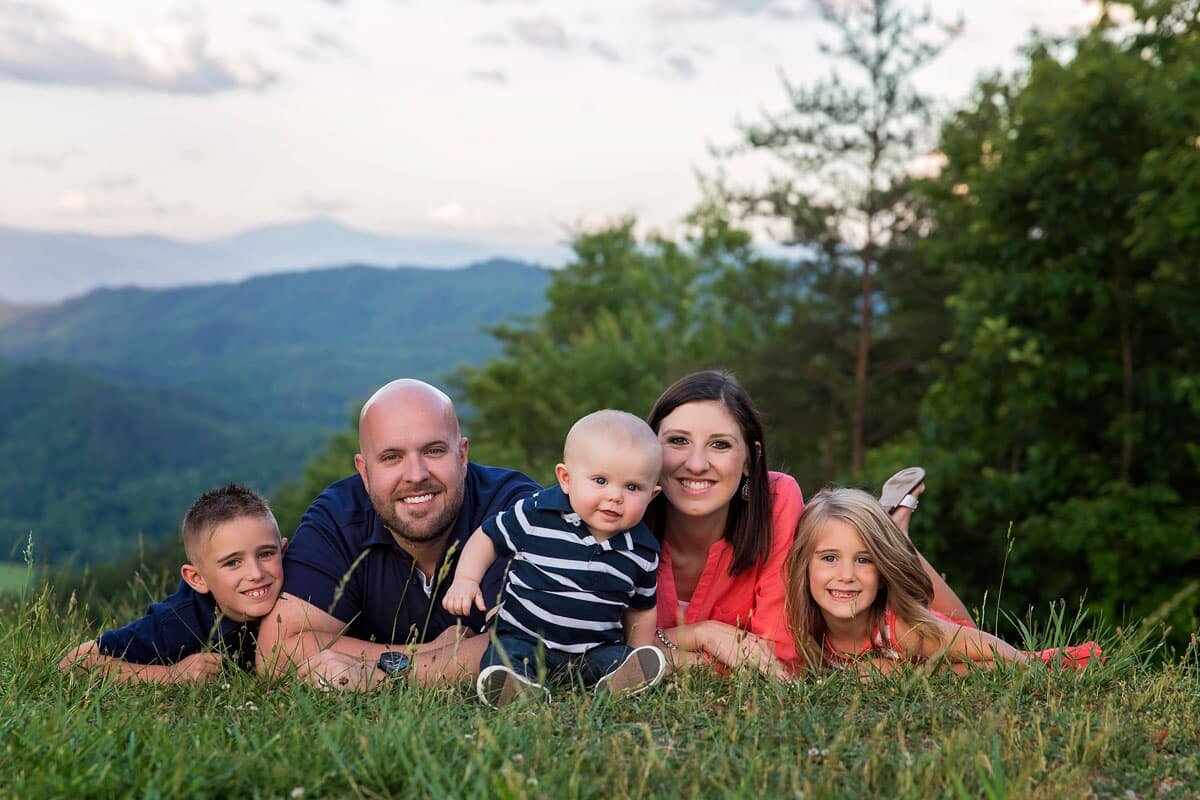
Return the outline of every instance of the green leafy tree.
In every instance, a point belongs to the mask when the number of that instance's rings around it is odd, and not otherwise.
[[[1194,220],[1200,199],[1194,151],[1200,116],[1194,65],[1199,42],[1194,3],[1136,3],[1144,29],[1136,35],[1119,35],[1106,24],[1066,47],[1046,43],[1033,49],[1027,78],[1017,83],[983,82],[972,103],[943,129],[944,170],[928,187],[937,225],[927,244],[927,255],[953,273],[960,286],[953,297],[954,329],[947,348],[953,363],[929,389],[923,411],[923,430],[932,446],[926,456],[940,486],[929,502],[950,563],[980,587],[995,575],[1006,548],[1002,530],[1016,520],[1007,588],[1029,602],[1087,594],[1093,605],[1113,613],[1147,614],[1163,607],[1200,569],[1200,515],[1195,441],[1200,441],[1200,418],[1194,392],[1199,281]],[[1173,620],[1194,628],[1196,596],[1175,610]]]
[[[576,259],[554,274],[547,290],[547,308],[539,317],[493,328],[503,352],[480,367],[460,370],[459,384],[467,398],[466,426],[472,438],[472,458],[523,469],[539,481],[550,482],[568,427],[579,417],[598,408],[613,407],[644,415],[665,386],[690,370],[726,364],[731,352],[766,335],[778,310],[770,292],[747,291],[748,287],[771,285],[780,265],[757,254],[747,233],[733,228],[715,208],[703,207],[691,217],[692,234],[684,246],[654,235],[639,243],[632,220],[624,220],[597,231],[579,234],[573,243]]]
[[[776,361],[792,341],[804,349],[786,374],[776,375],[777,390],[812,405],[795,435],[806,442],[820,425],[825,479],[844,466],[857,475],[863,472],[867,448],[915,420],[915,398],[921,387],[914,368],[937,354],[944,282],[921,263],[910,243],[921,231],[908,176],[931,133],[932,105],[912,84],[912,74],[935,58],[956,28],[936,21],[928,12],[912,13],[887,0],[850,5],[818,0],[817,10],[841,34],[838,46],[822,50],[847,68],[805,87],[785,81],[789,108],[745,130],[744,150],[767,152],[784,167],[762,189],[721,188],[726,199],[747,216],[782,223],[784,241],[805,248],[796,266],[794,309],[770,348]],[[849,450],[848,460],[836,457],[837,449]],[[904,291],[917,284],[921,292]]]

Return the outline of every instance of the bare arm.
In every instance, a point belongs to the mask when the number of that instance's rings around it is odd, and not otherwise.
[[[224,658],[220,653],[209,651],[193,654],[173,664],[138,664],[101,653],[97,641],[88,641],[76,647],[59,662],[59,669],[65,671],[79,670],[103,672],[118,682],[187,683],[204,683],[214,679],[220,673]]]
[[[280,597],[271,613],[262,621],[258,637],[258,669],[261,674],[276,677],[325,649],[332,649],[373,663],[388,646],[363,641],[344,636],[345,623],[311,604],[285,592]]]
[[[931,636],[921,637],[904,622],[896,620],[896,637],[899,646],[906,656],[915,656],[933,660],[943,659],[957,663],[972,663],[982,666],[994,666],[995,662],[1016,663],[1028,662],[1028,656],[992,634],[973,628],[936,620],[944,643],[940,644]]]
[[[488,637],[476,636],[467,638],[465,630],[452,628],[426,644],[387,644],[368,642],[344,635],[345,623],[301,599],[284,593],[271,613],[262,623],[259,634],[259,673],[277,678],[295,667],[300,678],[323,688],[365,690],[377,685],[385,676],[377,666],[378,657],[385,651],[403,651],[413,659],[408,673],[420,683],[427,685],[444,684],[466,679],[476,673]]]
[[[771,639],[759,636],[723,622],[707,620],[697,623],[683,624],[664,631],[669,640],[676,644],[678,649],[668,653],[679,666],[687,666],[715,661],[732,670],[748,667],[765,674],[782,678],[791,677],[789,673],[775,657],[775,644]]]
[[[482,611],[487,611],[487,605],[481,591],[480,584],[487,570],[496,559],[497,554],[491,539],[479,527],[468,540],[459,559],[453,580],[443,599],[443,607],[448,611],[459,616],[464,616],[470,613],[473,605]]]
[[[657,609],[653,607],[643,610],[627,609],[622,616],[622,622],[626,643],[633,648],[657,644],[656,629]]]

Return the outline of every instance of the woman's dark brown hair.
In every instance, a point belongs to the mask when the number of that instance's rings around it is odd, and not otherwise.
[[[719,401],[735,420],[748,449],[748,466],[749,500],[742,500],[742,491],[736,491],[730,503],[724,536],[734,550],[729,574],[737,575],[765,562],[771,550],[771,497],[762,420],[746,391],[731,373],[717,369],[690,374],[676,381],[656,401],[647,418],[648,425],[657,433],[663,420],[679,407],[692,402]],[[667,500],[661,493],[648,510],[645,521],[660,540],[663,536]]]

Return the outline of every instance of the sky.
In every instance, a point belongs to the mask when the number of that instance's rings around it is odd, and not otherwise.
[[[738,126],[784,106],[780,75],[800,84],[829,71],[817,44],[837,40],[807,0],[222,0],[204,3],[169,0],[0,0],[0,226],[107,234],[148,232],[194,241],[279,222],[325,216],[381,234],[485,239],[537,245],[563,241],[569,230],[633,214],[644,227],[669,232],[700,198],[697,175],[716,171],[712,149],[736,143]],[[1019,65],[1018,49],[1033,28],[1051,34],[1081,29],[1097,16],[1096,4],[1079,0],[933,0],[934,14],[965,21],[963,32],[916,80],[948,109],[965,97],[979,72]],[[926,3],[901,1],[916,10]]]

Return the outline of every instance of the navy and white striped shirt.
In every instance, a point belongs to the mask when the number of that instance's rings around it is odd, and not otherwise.
[[[482,528],[492,541],[499,557],[513,555],[502,593],[497,623],[497,634],[542,639],[548,649],[580,654],[595,646],[623,643],[622,614],[628,608],[643,610],[655,607],[659,544],[643,522],[602,542],[596,539],[571,508],[567,497],[556,485],[517,502],[512,508],[485,521]]]

